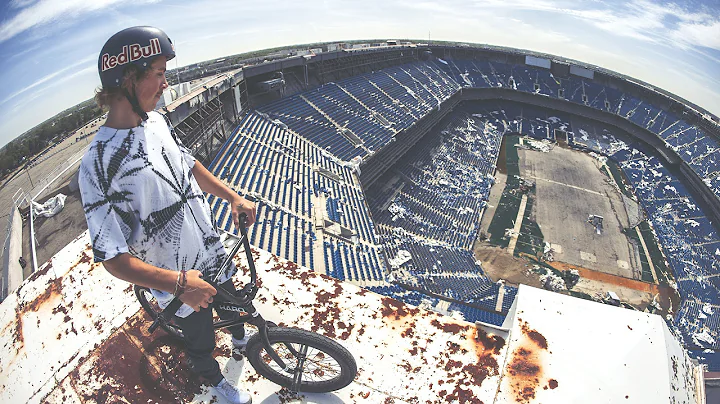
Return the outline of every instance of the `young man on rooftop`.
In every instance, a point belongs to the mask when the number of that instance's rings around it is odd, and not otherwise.
[[[220,240],[204,191],[228,201],[236,227],[240,213],[246,213],[248,227],[255,222],[256,206],[226,186],[204,167],[177,138],[165,117],[153,110],[168,85],[165,76],[166,62],[175,57],[175,49],[169,37],[162,30],[152,27],[132,27],[116,33],[105,44],[97,61],[102,85],[95,96],[98,104],[109,109],[106,123],[98,131],[80,166],[79,184],[92,244],[95,262],[101,262],[113,276],[132,283],[150,288],[161,307],[165,307],[176,296],[185,304],[177,311],[175,321],[183,330],[190,368],[197,374],[205,378],[231,403],[248,403],[252,401],[249,393],[238,389],[224,378],[212,354],[215,347],[215,337],[212,321],[213,297],[217,291],[202,278],[215,277],[227,254]],[[241,348],[248,342],[242,325],[231,329],[233,346]],[[237,270],[233,266],[217,283],[232,293],[235,289],[231,279]],[[227,320],[237,314],[216,309],[219,316]]]

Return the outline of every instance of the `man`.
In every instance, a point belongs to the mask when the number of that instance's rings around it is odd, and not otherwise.
[[[106,123],[98,131],[80,166],[79,184],[92,244],[95,262],[101,262],[111,275],[129,282],[151,288],[161,307],[165,307],[176,295],[184,304],[176,313],[176,321],[183,329],[190,367],[199,375],[205,378],[232,403],[251,403],[251,397],[225,380],[212,354],[215,347],[215,337],[212,322],[213,297],[217,291],[202,278],[214,278],[227,255],[218,235],[209,207],[202,191],[209,192],[229,202],[236,227],[240,213],[248,215],[248,227],[255,222],[256,206],[224,185],[190,154],[175,136],[164,117],[153,110],[168,83],[165,78],[166,62],[176,55],[171,41],[163,31],[152,27],[132,27],[119,32],[109,39],[100,53],[98,65],[102,86],[96,93],[97,103],[109,109]],[[247,341],[243,326],[232,328],[233,345],[243,348]],[[233,267],[217,282],[232,293],[235,289],[230,279],[237,269]],[[237,314],[217,310],[221,318],[230,318]]]

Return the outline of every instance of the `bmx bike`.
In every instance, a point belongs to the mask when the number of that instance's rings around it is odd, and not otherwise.
[[[240,220],[240,237],[227,233],[226,245],[231,251],[214,280],[205,279],[217,290],[214,300],[222,309],[238,313],[238,318],[231,320],[215,320],[212,327],[216,330],[247,323],[256,327],[258,331],[248,341],[245,354],[249,362],[258,374],[294,393],[300,392],[321,393],[339,390],[351,383],[357,372],[357,366],[353,355],[336,341],[316,333],[296,328],[280,327],[274,323],[263,318],[253,305],[253,301],[258,291],[256,270],[245,225],[247,217],[241,213]],[[173,320],[176,312],[183,304],[179,298],[174,298],[163,311],[158,305],[149,288],[135,285],[134,290],[141,305],[154,321],[148,331],[152,334],[159,326],[172,337],[184,339],[183,330]],[[240,247],[244,247],[250,271],[251,281],[234,294],[220,287],[217,282],[220,277],[230,266],[232,259],[238,252]]]

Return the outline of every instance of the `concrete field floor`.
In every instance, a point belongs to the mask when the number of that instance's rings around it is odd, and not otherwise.
[[[620,193],[609,183],[607,178],[599,169],[600,163],[586,153],[558,147],[547,153],[529,150],[519,150],[521,176],[526,179],[533,179],[536,184],[536,201],[533,208],[535,219],[542,231],[545,242],[549,242],[553,247],[555,260],[632,279],[640,279],[640,266],[635,251],[622,230],[628,226],[628,218]],[[601,215],[604,219],[602,234],[597,235],[594,226],[587,222],[588,215]]]

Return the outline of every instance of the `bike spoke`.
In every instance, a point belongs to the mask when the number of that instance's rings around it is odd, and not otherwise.
[[[307,350],[302,373],[302,379],[311,382],[320,382],[330,380],[340,376],[342,370],[337,361],[325,353],[311,346],[306,346]],[[298,357],[293,353],[302,351],[303,345],[295,344],[281,343],[279,344],[274,344],[273,347],[281,358],[287,361],[287,365],[291,368],[297,368],[298,364]],[[285,373],[272,359],[266,352],[262,356],[264,361],[275,371],[282,374]]]

